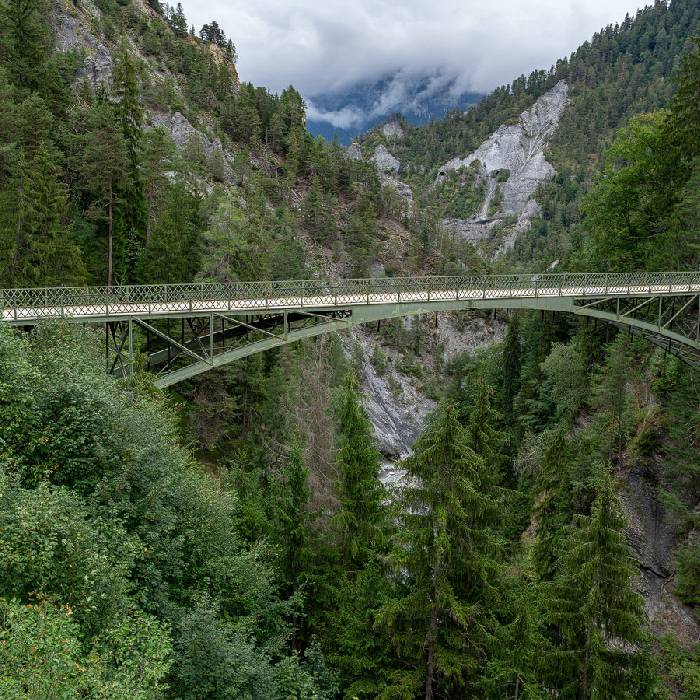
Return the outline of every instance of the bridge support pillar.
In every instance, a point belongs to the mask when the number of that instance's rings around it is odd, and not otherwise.
[[[107,373],[124,378],[133,376],[134,362],[134,336],[133,319],[105,323],[105,364]]]

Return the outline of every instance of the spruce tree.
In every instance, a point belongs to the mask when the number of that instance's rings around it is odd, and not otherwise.
[[[645,646],[643,600],[631,584],[638,571],[624,533],[625,521],[620,502],[614,492],[612,475],[609,468],[601,467],[590,516],[578,515],[570,529],[562,550],[558,575],[553,586],[549,619],[558,629],[561,636],[561,649],[555,653],[554,665],[558,673],[558,683],[563,697],[590,699],[630,700],[654,697],[654,678]]]
[[[498,426],[501,416],[494,408],[492,404],[493,390],[487,383],[483,377],[479,376],[476,381],[474,402],[470,409],[468,421],[468,431],[470,439],[470,445],[476,454],[481,457],[488,469],[484,472],[489,475],[493,483],[499,480],[505,461],[504,451],[506,447],[503,433]]]
[[[339,474],[338,493],[340,508],[335,518],[339,541],[340,560],[347,571],[358,570],[371,559],[384,538],[384,490],[378,477],[380,465],[380,455],[375,447],[372,427],[364,411],[358,389],[358,384],[355,369],[349,369],[335,411],[339,434],[339,447],[337,462]]]
[[[493,479],[483,461],[469,446],[469,435],[459,421],[456,408],[448,403],[436,412],[416,444],[414,454],[404,462],[411,482],[402,495],[402,512],[392,556],[400,588],[398,597],[385,603],[380,618],[388,628],[398,659],[397,667],[392,673],[393,689],[404,697],[413,697],[420,693],[428,700],[437,697],[480,697],[477,690],[479,671],[487,654],[495,624],[490,609],[495,600],[498,565],[494,557],[498,548],[492,527],[498,515],[498,507],[491,486]]]
[[[7,254],[0,263],[0,279],[5,278],[9,286],[32,286],[70,284],[82,281],[84,273],[80,251],[73,241],[70,228],[66,223],[69,217],[68,190],[63,179],[64,173],[59,163],[59,152],[48,143],[42,142],[31,159],[27,161],[24,151],[19,150],[16,158],[10,167],[10,186],[8,190],[0,193],[0,221],[4,221],[13,235]]]
[[[48,3],[44,0],[4,0],[0,4],[0,59],[8,68],[13,81],[17,85],[25,89],[34,90],[38,88],[41,82],[43,66],[50,52],[51,42],[50,28],[46,19],[48,14]]]
[[[115,239],[120,247],[126,243],[121,239],[124,235],[123,227],[119,226],[119,211],[123,204],[122,196],[128,186],[129,158],[128,150],[115,108],[107,100],[101,99],[83,115],[86,119],[85,131],[78,135],[73,144],[73,167],[79,174],[86,201],[86,217],[94,221],[105,231],[107,241],[106,284],[111,287],[113,283],[115,267],[114,261]]]
[[[502,371],[501,406],[505,418],[510,424],[513,420],[513,404],[520,388],[520,377],[522,353],[520,335],[520,321],[517,313],[511,317],[502,347]]]
[[[144,114],[139,99],[139,89],[136,64],[124,46],[114,69],[113,82],[114,93],[117,98],[116,115],[120,122],[127,158],[126,177],[123,184],[123,190],[120,194],[123,204],[119,212],[126,238],[118,248],[119,267],[123,272],[125,281],[132,281],[134,268],[141,250],[145,244],[148,214],[143,173],[143,134]]]
[[[275,540],[281,547],[280,557],[281,569],[287,588],[291,593],[301,582],[301,577],[308,566],[310,531],[310,526],[314,516],[309,510],[309,500],[311,495],[308,470],[304,463],[303,446],[299,440],[295,438],[290,447],[286,463],[281,471],[279,480],[276,484],[274,502],[272,510],[272,518]]]

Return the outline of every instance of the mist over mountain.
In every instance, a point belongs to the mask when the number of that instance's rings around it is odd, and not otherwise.
[[[374,81],[358,82],[346,88],[318,94],[307,97],[308,129],[313,134],[322,136],[328,140],[336,139],[346,146],[357,136],[367,131],[395,114],[401,114],[412,125],[426,124],[434,120],[443,118],[450,110],[465,110],[477,103],[483,97],[482,93],[465,90],[456,77],[441,73],[414,75],[397,72]]]

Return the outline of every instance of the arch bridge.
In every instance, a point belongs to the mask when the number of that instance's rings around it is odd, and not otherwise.
[[[87,324],[102,324],[105,329],[105,359],[107,371],[124,377],[132,371],[136,351],[146,353],[148,365],[157,372],[156,385],[163,388],[244,357],[305,338],[383,319],[445,311],[480,309],[531,309],[566,313],[602,320],[643,336],[689,363],[700,366],[700,272],[674,272],[666,273],[573,273],[364,279],[251,282],[226,284],[206,283],[69,288],[0,289],[0,322],[28,328],[47,319],[62,319]]]

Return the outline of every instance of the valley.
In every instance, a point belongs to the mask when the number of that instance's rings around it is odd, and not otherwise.
[[[216,700],[644,698],[689,700],[700,696],[700,376],[698,369],[700,179],[700,7],[691,0],[660,1],[602,30],[565,58],[481,96],[431,76],[394,76],[307,102],[292,85],[276,95],[237,70],[236,27],[191,26],[184,8],[149,0],[0,0],[0,541],[0,697],[10,700],[61,698]]]

